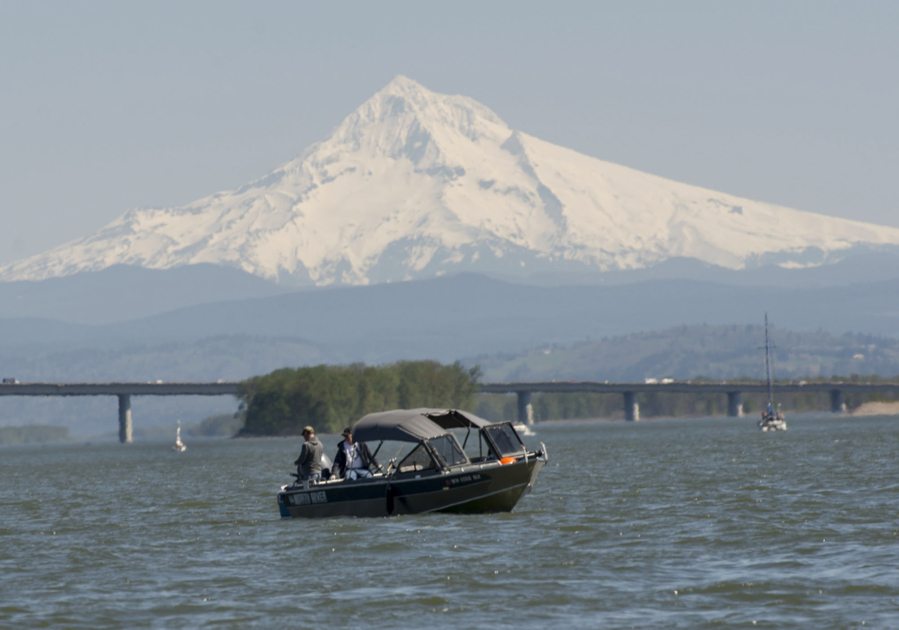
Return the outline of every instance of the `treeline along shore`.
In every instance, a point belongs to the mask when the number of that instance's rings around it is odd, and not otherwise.
[[[335,365],[280,369],[245,381],[242,386],[240,412],[245,419],[238,436],[276,436],[299,435],[303,426],[311,424],[321,433],[336,432],[365,414],[395,408],[435,407],[468,409],[489,420],[513,419],[517,418],[517,402],[514,395],[478,394],[480,371],[479,367],[467,368],[458,362],[448,365],[432,361],[406,361],[380,366],[368,366],[363,364]],[[531,401],[535,420],[590,418],[623,418],[622,398],[619,394],[565,393],[561,394],[534,394]],[[719,394],[641,393],[637,397],[642,417],[724,416],[727,412],[727,398]],[[821,411],[831,407],[826,393],[806,392],[778,395],[778,402],[790,412]],[[860,394],[847,394],[846,403],[850,410],[872,400],[891,401],[895,398]],[[748,394],[743,397],[744,413],[756,413],[764,405],[764,396]],[[829,380],[848,382],[894,382],[898,380],[855,375],[848,377],[833,377]]]

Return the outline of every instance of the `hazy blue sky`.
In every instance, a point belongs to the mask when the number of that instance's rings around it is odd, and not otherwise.
[[[491,107],[514,128],[585,153],[685,182],[810,211],[899,226],[899,1],[799,1],[443,2],[33,2],[0,0],[0,264],[90,233],[132,207],[179,205],[207,194],[244,185],[327,136],[340,120],[397,74],[405,74],[435,91],[468,95]]]

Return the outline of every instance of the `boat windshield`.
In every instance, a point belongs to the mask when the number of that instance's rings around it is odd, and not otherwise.
[[[446,435],[430,439],[429,442],[434,451],[445,466],[450,466],[467,463],[467,458],[457,441],[452,435]]]
[[[498,451],[499,457],[522,452],[526,448],[509,422],[494,424],[483,427],[482,430],[488,437]]]
[[[417,445],[401,458],[397,468],[399,473],[417,472],[468,463],[468,459],[456,440],[452,435],[444,435],[427,440],[428,449],[424,442]]]
[[[398,466],[398,472],[403,473],[434,469],[435,465],[432,457],[423,444],[417,444],[400,462]]]

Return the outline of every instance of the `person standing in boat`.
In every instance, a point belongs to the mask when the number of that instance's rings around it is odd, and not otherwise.
[[[323,451],[323,446],[317,439],[313,426],[305,426],[302,433],[304,439],[299,456],[294,463],[297,467],[297,477],[298,481],[317,481],[321,479],[321,463]]]
[[[343,439],[339,444],[332,468],[332,476],[350,480],[372,477],[370,467],[377,464],[365,443],[356,443],[353,438],[351,429],[347,426],[342,433]]]

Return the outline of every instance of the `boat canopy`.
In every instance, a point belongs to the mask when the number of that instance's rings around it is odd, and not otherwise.
[[[479,429],[492,424],[491,422],[481,418],[467,411],[463,411],[452,409],[444,410],[430,409],[426,409],[426,416],[444,429],[461,428],[469,428],[473,427]]]
[[[361,418],[353,428],[354,440],[365,442],[383,440],[414,442],[431,439],[444,435],[448,429],[474,427],[479,429],[491,424],[491,423],[471,413],[450,409],[417,408],[419,409],[399,409],[369,414]]]

